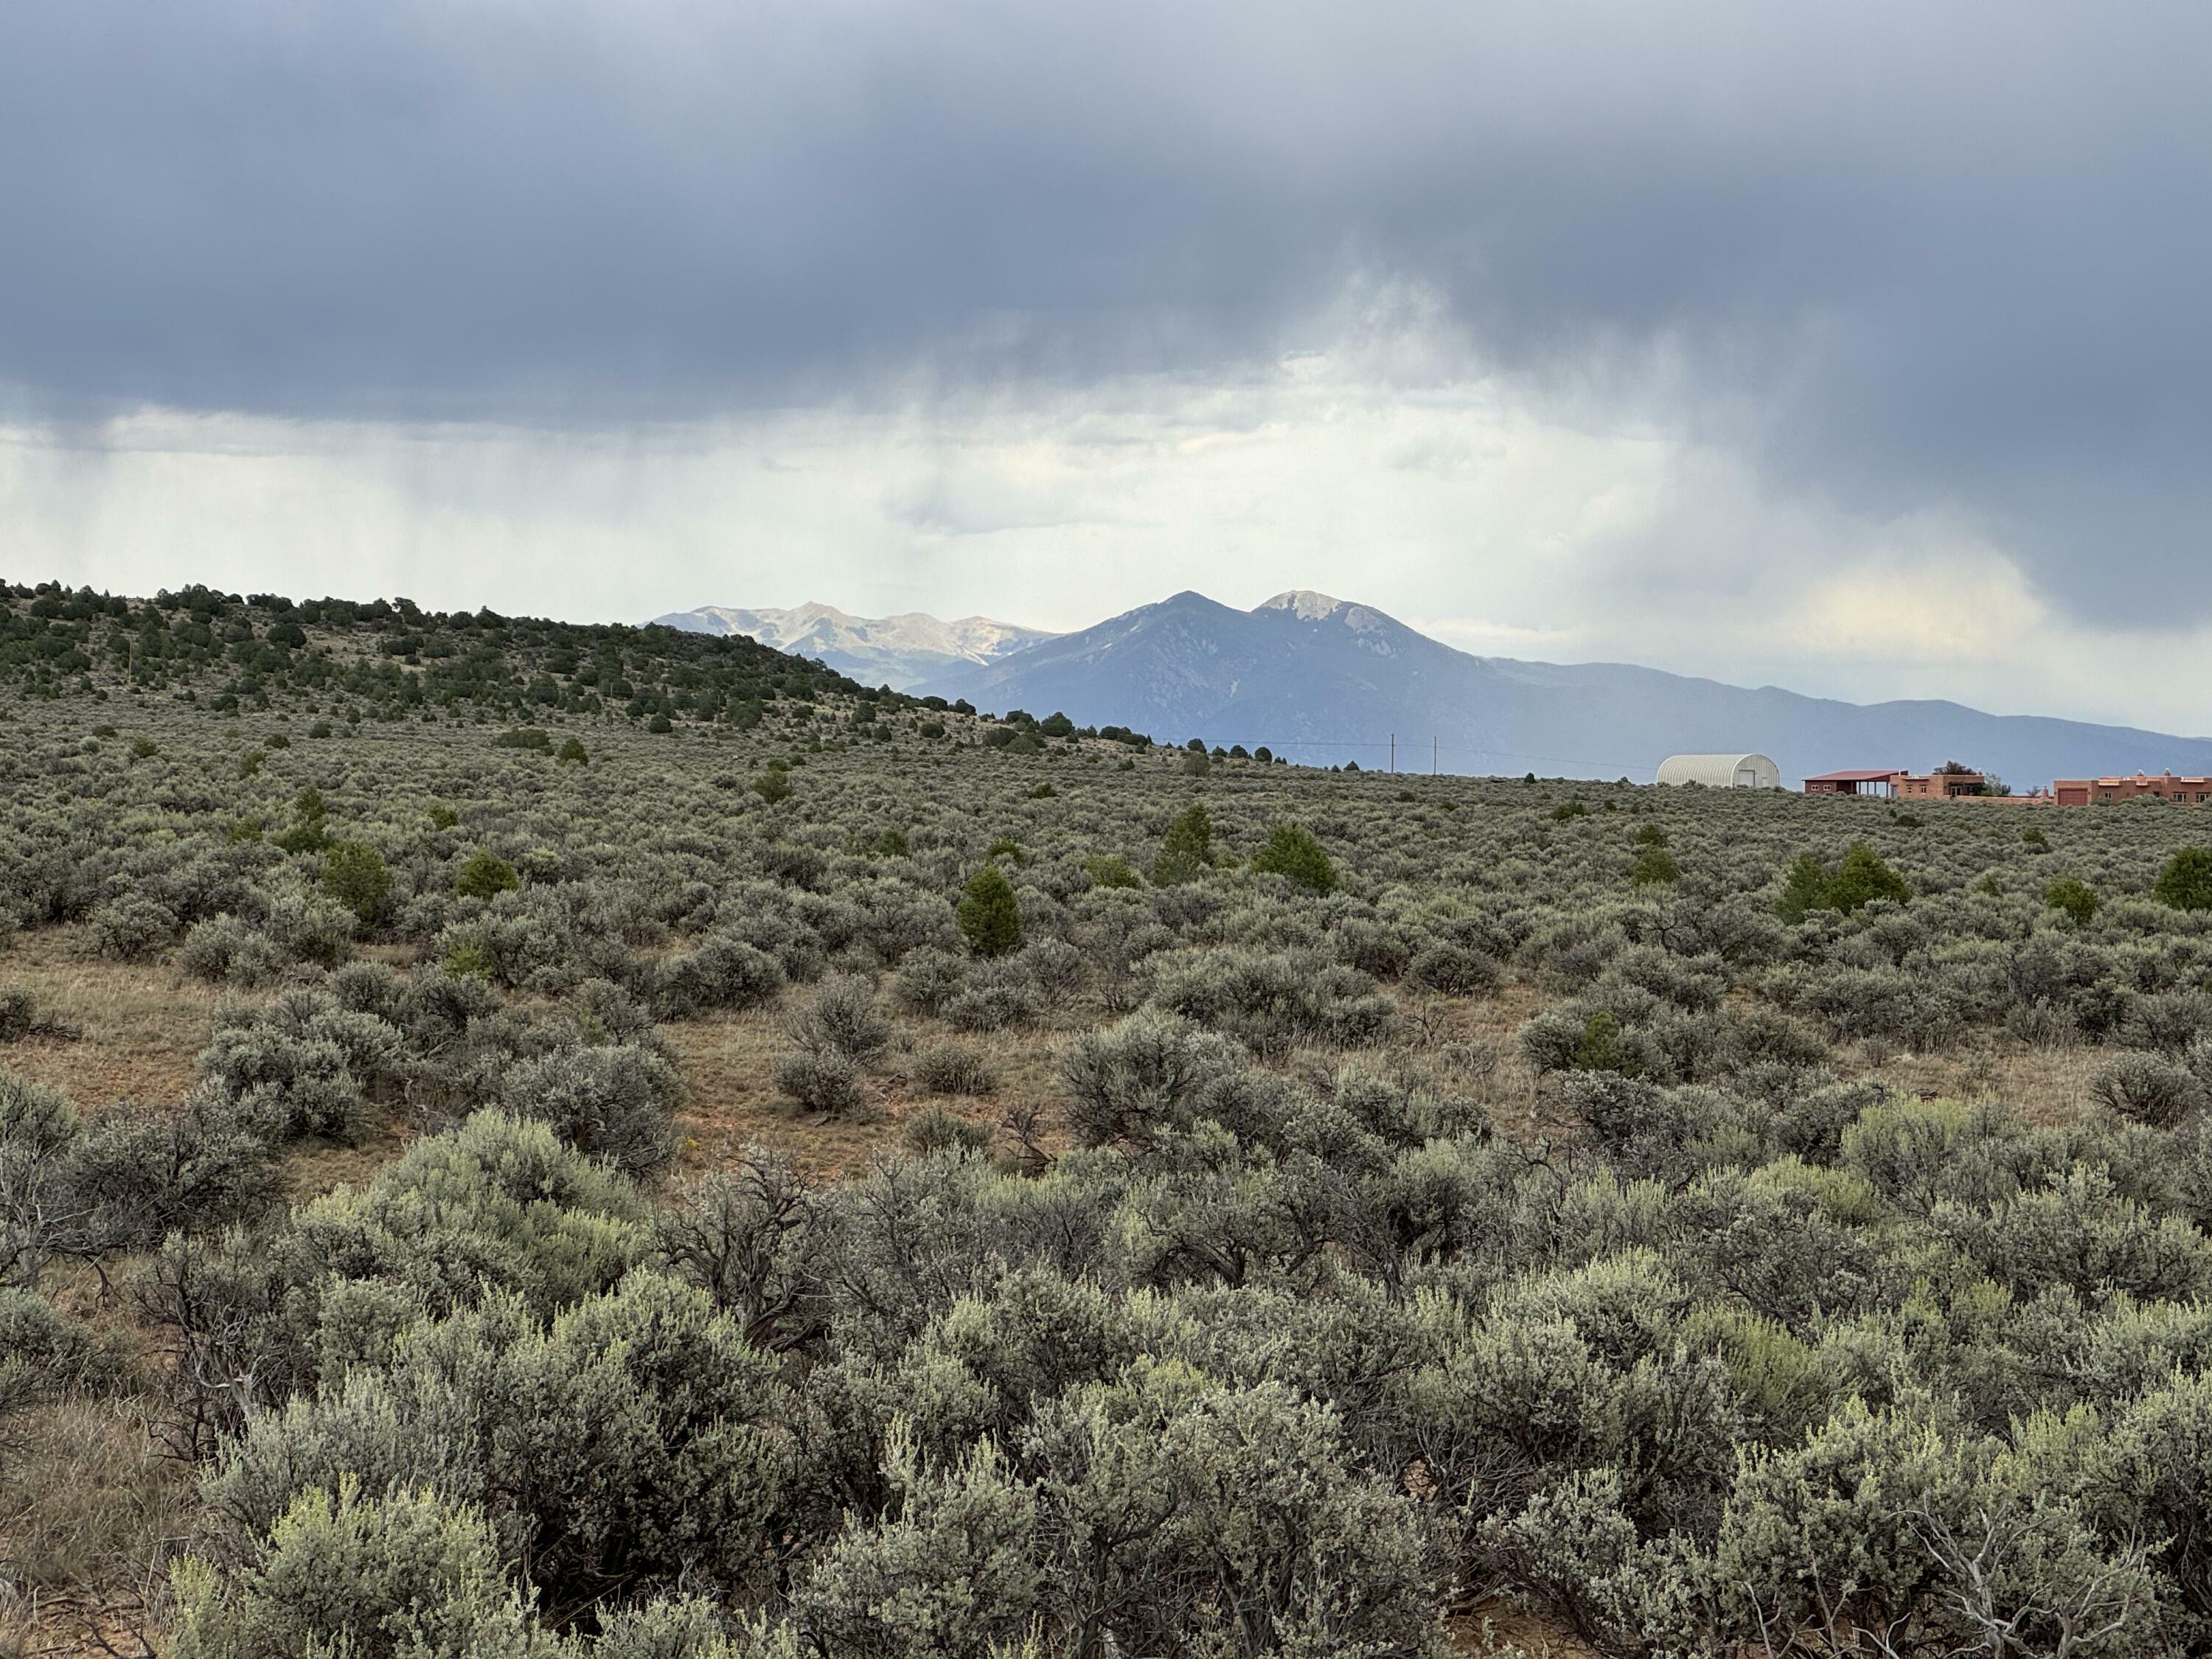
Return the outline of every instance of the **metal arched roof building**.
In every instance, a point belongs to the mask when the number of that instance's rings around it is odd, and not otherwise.
[[[1656,781],[1662,785],[1698,784],[1710,787],[1780,788],[1781,781],[1778,764],[1765,755],[1753,754],[1690,754],[1672,756],[1660,764]]]

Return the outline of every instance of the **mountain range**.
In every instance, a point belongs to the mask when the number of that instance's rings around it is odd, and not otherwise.
[[[1948,701],[1912,700],[1862,705],[1611,663],[1557,665],[1474,655],[1436,641],[1371,607],[1297,589],[1243,611],[1188,591],[1065,635],[972,617],[946,623],[921,614],[867,620],[815,604],[788,611],[705,608],[657,619],[697,631],[749,634],[764,644],[814,657],[863,682],[967,701],[988,711],[1064,712],[1082,724],[1125,726],[1161,739],[1268,748],[1295,761],[1463,773],[1650,779],[1662,758],[1679,752],[1760,752],[1773,757],[1793,787],[1808,775],[1850,768],[1929,769],[1954,758],[2028,792],[2060,777],[2165,770],[2212,775],[2212,740],[2035,716],[1992,715]]]
[[[876,619],[855,617],[828,605],[812,602],[791,609],[709,606],[653,617],[653,623],[698,634],[747,635],[777,650],[815,659],[865,684],[907,690],[932,678],[969,665],[988,665],[1016,650],[1056,637],[1043,631],[973,617],[946,622],[920,612]]]
[[[2002,777],[2023,793],[2060,777],[2160,770],[2212,774],[2212,740],[2033,716],[1996,716],[1942,700],[1857,705],[1768,687],[1753,690],[1623,664],[1557,665],[1471,655],[1431,640],[1371,607],[1296,590],[1243,611],[1188,592],[984,663],[962,665],[917,688],[994,710],[1064,711],[1082,723],[1124,725],[1160,738],[1267,747],[1301,763],[1391,764],[1401,770],[1651,779],[1660,761],[1676,752],[1762,752],[1776,759],[1789,785],[1828,769],[1899,767],[1922,772],[1952,758]]]

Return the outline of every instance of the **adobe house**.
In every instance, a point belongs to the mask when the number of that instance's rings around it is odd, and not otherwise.
[[[1917,799],[1981,798],[1987,785],[1986,776],[1954,763],[1925,775],[1915,775],[1898,768],[1838,771],[1806,779],[1806,794],[1854,795]]]
[[[1986,776],[1953,763],[1927,775],[1899,775],[1896,793],[1901,798],[1921,799],[1947,799],[1982,796],[1986,787]]]
[[[2170,771],[2154,776],[2139,772],[2132,777],[2108,776],[2090,779],[2057,780],[2053,786],[2056,798],[2060,805],[2107,804],[2144,798],[2198,805],[2212,803],[2212,777],[2178,777]]]
[[[1809,795],[1849,795],[1893,798],[1897,793],[1897,781],[1908,775],[1893,769],[1837,771],[1805,779],[1804,793]]]

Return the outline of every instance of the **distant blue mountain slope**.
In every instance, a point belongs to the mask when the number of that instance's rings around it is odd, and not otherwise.
[[[1649,779],[1670,753],[1758,751],[1774,757],[1791,787],[1808,775],[1846,768],[1896,766],[1923,771],[1952,758],[1998,775],[2023,793],[2061,776],[2165,770],[2212,775],[2212,740],[2039,717],[1990,715],[1948,701],[1904,701],[1863,706],[1765,688],[1753,690],[1622,664],[1555,665],[1474,656],[1428,638],[1373,608],[1297,590],[1243,612],[1189,592],[979,664],[948,670],[915,688],[997,710],[1064,711],[1082,723],[1125,725],[1161,739],[1266,745],[1301,762],[1387,764],[1389,735],[1396,733],[1400,770],[1427,771],[1433,738],[1444,771]]]

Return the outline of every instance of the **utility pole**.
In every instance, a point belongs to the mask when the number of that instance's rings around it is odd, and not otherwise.
[[[1432,734],[1432,777],[1439,775],[1438,751],[1439,738]]]
[[[1389,769],[1392,775],[1395,774],[1395,732],[1389,736],[1390,751]]]

